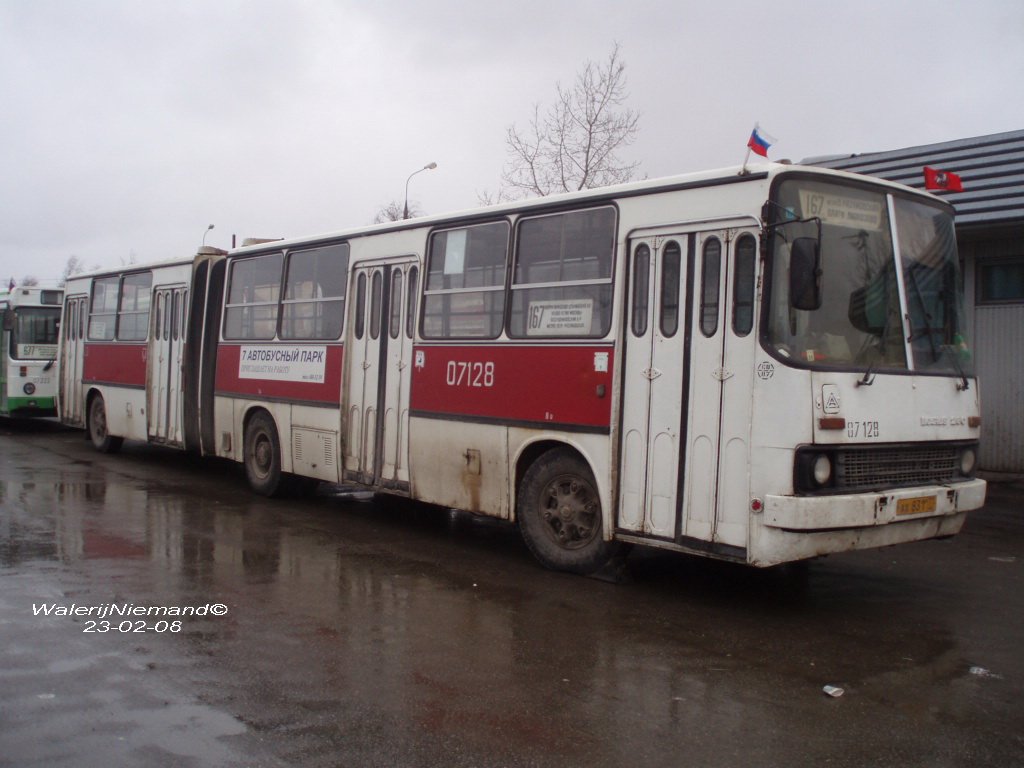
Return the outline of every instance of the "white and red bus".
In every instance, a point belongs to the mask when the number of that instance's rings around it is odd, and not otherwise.
[[[60,320],[62,290],[30,286],[18,287],[12,286],[9,290],[0,294],[0,314],[3,320],[0,336],[0,417],[56,416],[56,373],[54,366],[57,349],[58,324]]]
[[[209,290],[210,266],[223,257],[217,249],[205,248],[193,258],[72,276],[66,284],[60,337],[58,399],[61,422],[87,429],[96,447],[103,452],[116,452],[125,438],[152,442],[199,451],[200,366],[204,340],[202,333],[207,312],[221,300],[219,292],[211,297]]]
[[[82,276],[68,283],[65,315],[79,318],[79,334],[63,333],[61,418],[88,428],[99,449],[110,450],[122,437],[155,441],[243,462],[253,489],[272,496],[304,479],[350,484],[518,522],[531,551],[549,568],[592,573],[628,544],[641,544],[765,566],[836,552],[953,535],[986,495],[975,468],[981,420],[962,307],[962,285],[949,205],[896,183],[777,163],[638,183],[241,248],[176,264]]]

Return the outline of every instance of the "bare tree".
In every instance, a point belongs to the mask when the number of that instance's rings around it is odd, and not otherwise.
[[[513,194],[511,190],[506,188],[499,188],[496,192],[492,192],[489,188],[477,192],[477,199],[478,205],[483,206],[494,205],[514,201],[522,195]]]
[[[20,282],[21,287],[32,287],[39,286],[40,282],[36,276],[32,275],[25,275]]]
[[[405,217],[404,203],[395,200],[381,206],[371,223],[376,224],[380,224],[389,222],[402,221]],[[414,218],[424,215],[422,210],[417,207],[414,203],[409,202],[409,218]]]
[[[81,273],[85,271],[85,266],[81,259],[74,255],[70,255],[58,281],[58,287],[64,287],[68,279],[74,275]]]
[[[539,196],[599,187],[632,180],[640,162],[625,162],[616,153],[632,144],[637,134],[640,113],[623,107],[627,98],[625,68],[620,45],[617,41],[605,62],[588,61],[570,88],[557,84],[557,101],[545,111],[536,103],[528,128],[521,129],[514,124],[508,127],[506,141],[508,159],[502,173],[502,185],[514,197]]]

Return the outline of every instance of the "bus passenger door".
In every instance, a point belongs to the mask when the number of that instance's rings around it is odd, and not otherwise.
[[[389,281],[386,366],[385,395],[382,420],[380,482],[386,486],[407,490],[409,486],[409,453],[408,434],[413,332],[415,321],[415,303],[419,269],[415,259],[392,263]]]
[[[686,331],[681,303],[683,279],[686,273],[687,235],[653,236],[630,239],[629,291],[625,352],[619,514],[619,529],[672,540],[678,534],[678,512],[679,464],[686,382],[685,377]]]
[[[173,290],[173,299],[171,307],[171,329],[169,343],[170,352],[168,357],[170,368],[169,373],[166,438],[168,443],[178,446],[184,446],[183,417],[183,372],[187,323],[187,310],[189,291],[184,287],[178,287]]]
[[[408,489],[408,415],[412,344],[406,333],[408,304],[409,272],[416,263],[414,259],[400,259],[376,264],[358,265],[353,269],[355,296],[346,346],[347,368],[347,425],[345,447],[345,478],[368,485]]]
[[[684,535],[740,549],[747,546],[749,467],[749,447],[753,368],[756,341],[754,296],[757,267],[758,229],[754,226],[696,233],[693,237],[693,257],[690,370],[684,488]]]
[[[153,325],[151,329],[148,354],[147,389],[148,393],[147,414],[148,438],[153,441],[178,445],[182,444],[181,410],[183,349],[184,345],[183,320],[187,291],[184,287],[158,288],[155,292],[153,306]]]
[[[87,305],[88,296],[70,296],[66,298],[63,319],[59,388],[60,411],[59,416],[63,423],[76,426],[84,426],[83,382],[82,384]]]

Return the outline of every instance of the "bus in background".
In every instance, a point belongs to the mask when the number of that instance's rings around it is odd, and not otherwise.
[[[76,275],[67,280],[60,338],[58,405],[63,424],[85,428],[98,451],[115,452],[125,439],[141,440],[198,451],[199,395],[198,353],[203,349],[199,333],[207,307],[220,301],[219,293],[211,303],[207,295],[210,265],[223,257],[219,250],[205,246],[196,257]],[[196,350],[197,357],[185,356],[186,347]]]
[[[164,362],[171,286],[143,267],[69,281],[67,308],[78,300],[86,365],[65,384],[79,389],[61,417],[88,427],[99,450],[110,450],[124,437],[160,442],[242,462],[252,489],[271,497],[306,480],[349,484],[517,522],[532,554],[551,569],[590,574],[610,563],[629,545],[645,545],[765,567],[837,552],[954,535],[986,495],[975,468],[980,431],[979,401],[964,323],[961,281],[950,206],[929,194],[862,176],[783,164],[765,164],[641,182],[248,247],[180,268],[190,308],[179,313],[187,343]],[[182,440],[161,424],[183,409]],[[180,407],[172,383],[180,375],[187,384]],[[196,279],[203,263],[209,270],[201,289]]]
[[[3,318],[0,358],[0,417],[53,416],[57,414],[55,401],[56,381],[55,359],[58,349],[58,329],[61,312],[62,290],[36,287],[13,287],[8,291],[0,294],[0,308]]]

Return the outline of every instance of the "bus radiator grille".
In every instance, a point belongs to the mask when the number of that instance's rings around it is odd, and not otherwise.
[[[881,487],[948,483],[958,479],[959,449],[954,446],[931,446],[924,448],[905,447],[878,449],[854,449],[840,450],[837,455],[836,487],[852,489],[871,487]]]

